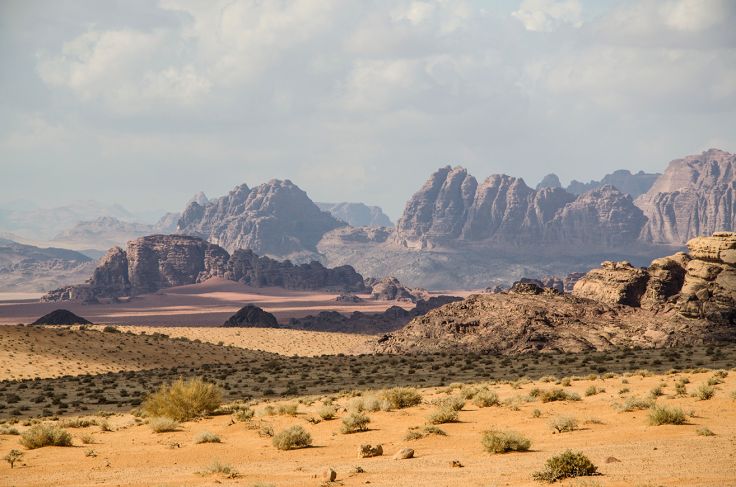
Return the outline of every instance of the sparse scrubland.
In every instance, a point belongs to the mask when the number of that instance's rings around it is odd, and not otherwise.
[[[14,485],[49,485],[70,486],[107,483],[117,485],[209,485],[213,482],[239,482],[244,485],[317,486],[327,468],[335,470],[339,485],[444,486],[448,478],[458,485],[525,485],[596,475],[581,485],[725,485],[736,476],[731,441],[736,434],[736,349],[724,346],[658,350],[623,350],[606,353],[527,355],[512,358],[447,352],[409,357],[382,355],[314,357],[282,357],[265,354],[249,361],[48,379],[0,382],[0,447],[10,460],[0,464],[0,479],[11,478]],[[383,455],[362,459],[358,453],[363,445],[382,445]],[[393,462],[393,455],[406,447],[414,450],[413,458]],[[106,334],[115,338],[126,333]]]

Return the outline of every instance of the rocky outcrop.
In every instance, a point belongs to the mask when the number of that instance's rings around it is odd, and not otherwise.
[[[381,300],[395,300],[416,302],[417,300],[429,296],[425,290],[414,290],[404,286],[394,277],[389,276],[371,283],[371,295],[372,299]]]
[[[711,149],[699,155],[693,155],[672,161],[664,173],[656,181],[649,191],[637,198],[636,203],[643,211],[648,220],[641,233],[642,240],[655,243],[681,245],[694,237],[711,234],[715,232],[736,230],[736,155],[717,149]]]
[[[196,201],[191,202],[185,209],[179,222],[177,232],[202,238],[233,252],[238,249],[248,249],[259,254],[280,257],[292,257],[302,260],[316,252],[316,244],[326,232],[345,225],[328,213],[320,210],[301,189],[288,180],[273,180],[251,189],[245,184],[238,186],[227,195],[202,205]]]
[[[555,189],[558,188],[562,188],[562,185],[557,175],[552,173],[547,175],[536,185],[536,190],[539,190],[543,188],[551,188]]]
[[[442,295],[433,296],[426,300],[418,300],[414,308],[408,310],[398,306],[392,306],[382,313],[365,313],[356,311],[347,316],[336,311],[324,311],[314,315],[290,319],[288,326],[290,328],[319,331],[336,331],[350,333],[384,333],[396,330],[407,324],[411,319],[423,315],[436,308],[462,299],[460,297]]]
[[[577,296],[612,304],[620,304],[660,311],[676,310],[680,315],[717,323],[736,324],[736,233],[718,232],[709,237],[698,237],[688,242],[689,253],[678,253],[672,256],[655,259],[648,268],[636,268],[625,262],[604,262],[601,268],[590,271],[576,283],[573,292]]]
[[[84,284],[57,289],[47,294],[43,299],[47,301],[75,300],[93,302],[98,298],[114,298],[155,292],[160,289],[201,282],[213,277],[219,277],[240,282],[255,287],[279,287],[298,290],[319,289],[331,289],[343,291],[364,291],[363,277],[350,266],[345,266],[329,269],[317,262],[295,265],[288,261],[280,261],[258,256],[249,250],[236,250],[232,256],[222,248],[196,237],[180,235],[151,235],[128,242],[126,249],[113,248],[101,259],[91,278]]]
[[[380,207],[376,206],[369,206],[362,203],[352,203],[348,202],[334,203],[329,203],[319,202],[315,204],[323,211],[329,212],[332,216],[339,220],[344,222],[353,227],[392,227],[393,224],[387,215],[385,215]]]
[[[65,309],[57,309],[43,316],[31,324],[34,325],[63,325],[86,324],[91,324],[90,321],[71,312]]]
[[[255,305],[246,305],[227,320],[226,320],[222,327],[274,327],[278,326],[277,320],[274,315]]]
[[[434,173],[429,180],[410,200],[396,228],[396,241],[407,248],[424,249],[453,246],[461,243],[544,248],[550,246],[583,245],[586,252],[620,246],[635,242],[645,222],[642,212],[634,205],[631,197],[611,186],[603,186],[576,197],[559,188],[542,187],[538,190],[531,189],[521,179],[503,175],[493,175],[480,184],[461,167],[452,168],[448,166]]]
[[[648,191],[660,175],[657,173],[646,173],[642,171],[634,174],[627,170],[617,170],[612,173],[606,175],[599,181],[591,181],[587,183],[583,183],[575,180],[571,181],[566,189],[570,194],[578,195],[588,191],[593,190],[606,185],[610,185],[615,187],[622,192],[629,195],[634,198]]]

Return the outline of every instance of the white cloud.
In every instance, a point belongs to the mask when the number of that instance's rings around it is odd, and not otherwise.
[[[582,7],[579,0],[524,0],[521,4],[519,9],[511,13],[511,15],[521,21],[525,28],[530,31],[550,32],[565,24],[569,24],[576,27],[582,26]]]

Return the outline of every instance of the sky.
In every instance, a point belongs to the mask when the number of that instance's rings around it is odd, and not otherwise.
[[[549,171],[558,174],[562,181],[598,179],[617,168],[662,172],[670,160],[713,147],[736,152],[736,2],[730,0],[594,1],[572,0],[475,1],[281,0],[160,0],[0,0],[0,205],[23,198],[45,207],[92,199],[140,211],[153,208],[176,212],[200,189],[210,197],[222,195],[241,182],[253,187],[272,178],[291,179],[317,201],[359,201],[382,206],[392,219],[399,216],[407,199],[439,166],[462,165],[480,180],[498,172],[521,177],[532,187]]]

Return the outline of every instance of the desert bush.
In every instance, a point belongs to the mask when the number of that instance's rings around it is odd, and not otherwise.
[[[661,425],[668,424],[679,425],[684,424],[686,420],[684,412],[681,408],[670,408],[663,406],[654,405],[650,410],[649,415],[649,421],[650,425]]]
[[[572,381],[570,377],[565,377],[560,380],[560,384],[565,387],[567,387],[571,386],[571,381]]]
[[[654,399],[663,395],[663,389],[661,384],[651,389],[650,393],[650,397]]]
[[[595,385],[590,385],[585,391],[585,396],[592,396],[598,394],[599,391],[598,390]]]
[[[654,404],[653,400],[640,398],[633,396],[626,399],[626,400],[621,408],[623,412],[631,412],[637,410],[643,410],[651,408]]]
[[[715,434],[709,428],[705,427],[701,427],[696,429],[696,434],[700,436],[714,436]]]
[[[330,420],[335,419],[337,412],[335,407],[331,405],[324,405],[318,410],[318,414],[322,420]]]
[[[215,434],[208,431],[206,431],[199,434],[194,440],[195,444],[210,443],[221,443],[221,440],[219,436]]]
[[[179,421],[186,421],[202,415],[210,413],[220,406],[222,399],[221,391],[216,385],[205,382],[201,379],[196,378],[185,381],[180,379],[167,386],[162,386],[159,390],[148,397],[143,404],[142,409],[149,416],[167,417]]]
[[[19,460],[22,458],[23,454],[22,452],[16,449],[11,449],[9,453],[4,456],[3,459],[10,465],[11,469],[14,468],[14,464]]]
[[[279,415],[283,415],[296,416],[298,411],[298,404],[292,403],[282,404],[277,407],[277,412]]]
[[[532,416],[535,418],[537,418],[541,417],[541,412],[540,410],[535,408],[532,412]]]
[[[59,422],[59,426],[63,428],[84,428],[99,424],[95,419],[75,418],[69,418]]]
[[[582,476],[591,476],[597,474],[597,467],[581,452],[575,452],[568,450],[561,454],[550,458],[546,461],[544,470],[532,474],[535,480],[552,483],[567,478],[572,478]]]
[[[570,432],[574,431],[578,426],[578,422],[576,418],[569,416],[556,416],[550,423],[551,428],[557,433]]]
[[[223,464],[218,461],[214,461],[210,466],[208,466],[204,473],[209,474],[220,474],[232,479],[241,476],[231,465],[227,464]]]
[[[235,412],[234,417],[237,421],[242,421],[240,422],[249,421],[255,416],[255,411],[251,408],[238,409],[240,410]]]
[[[527,451],[531,445],[531,441],[519,433],[512,431],[484,431],[482,438],[482,444],[485,450],[490,453],[505,453],[511,451]]]
[[[349,434],[358,432],[367,431],[370,418],[366,415],[360,412],[353,411],[343,418],[341,429],[340,431],[345,434]]]
[[[9,426],[4,426],[0,427],[0,435],[20,435],[20,434],[19,430],[15,427]]]
[[[272,442],[275,447],[280,450],[288,450],[304,448],[311,446],[312,442],[312,438],[310,434],[299,425],[295,425],[284,430],[274,435]]]
[[[72,446],[72,437],[68,432],[61,428],[55,426],[43,424],[37,424],[22,433],[20,441],[23,446],[30,450],[47,446],[58,446],[65,447]]]
[[[447,436],[446,432],[436,426],[430,425],[426,425],[422,427],[414,427],[410,428],[405,435],[404,440],[408,441],[420,439],[431,435],[442,436]]]
[[[556,401],[579,401],[580,397],[577,393],[573,392],[567,392],[559,388],[555,389],[540,391],[539,396],[540,400],[544,403]]]
[[[459,411],[463,409],[465,405],[465,399],[459,396],[449,396],[441,398],[432,401],[432,404],[437,406],[441,409],[450,409],[454,411]]]
[[[683,381],[678,381],[675,385],[675,391],[677,396],[687,396],[687,390],[686,385]]]
[[[714,396],[715,392],[715,388],[708,384],[704,383],[699,386],[696,390],[695,395],[701,400],[709,400]]]
[[[273,427],[270,423],[264,422],[262,422],[258,427],[259,431],[258,432],[259,436],[266,437],[272,437],[274,436],[274,432]]]
[[[399,409],[406,408],[420,404],[422,400],[421,394],[414,388],[404,387],[394,387],[396,388],[389,389],[383,392],[383,396],[389,404],[392,409]]]
[[[478,407],[481,408],[493,406],[498,406],[500,403],[498,395],[495,391],[485,389],[478,392],[473,399],[473,403]]]
[[[438,424],[452,423],[458,421],[458,411],[450,406],[443,406],[430,413],[427,419],[429,423],[437,425]]]
[[[180,426],[179,422],[171,418],[167,417],[153,417],[149,419],[148,423],[154,433],[172,432],[178,430]]]

